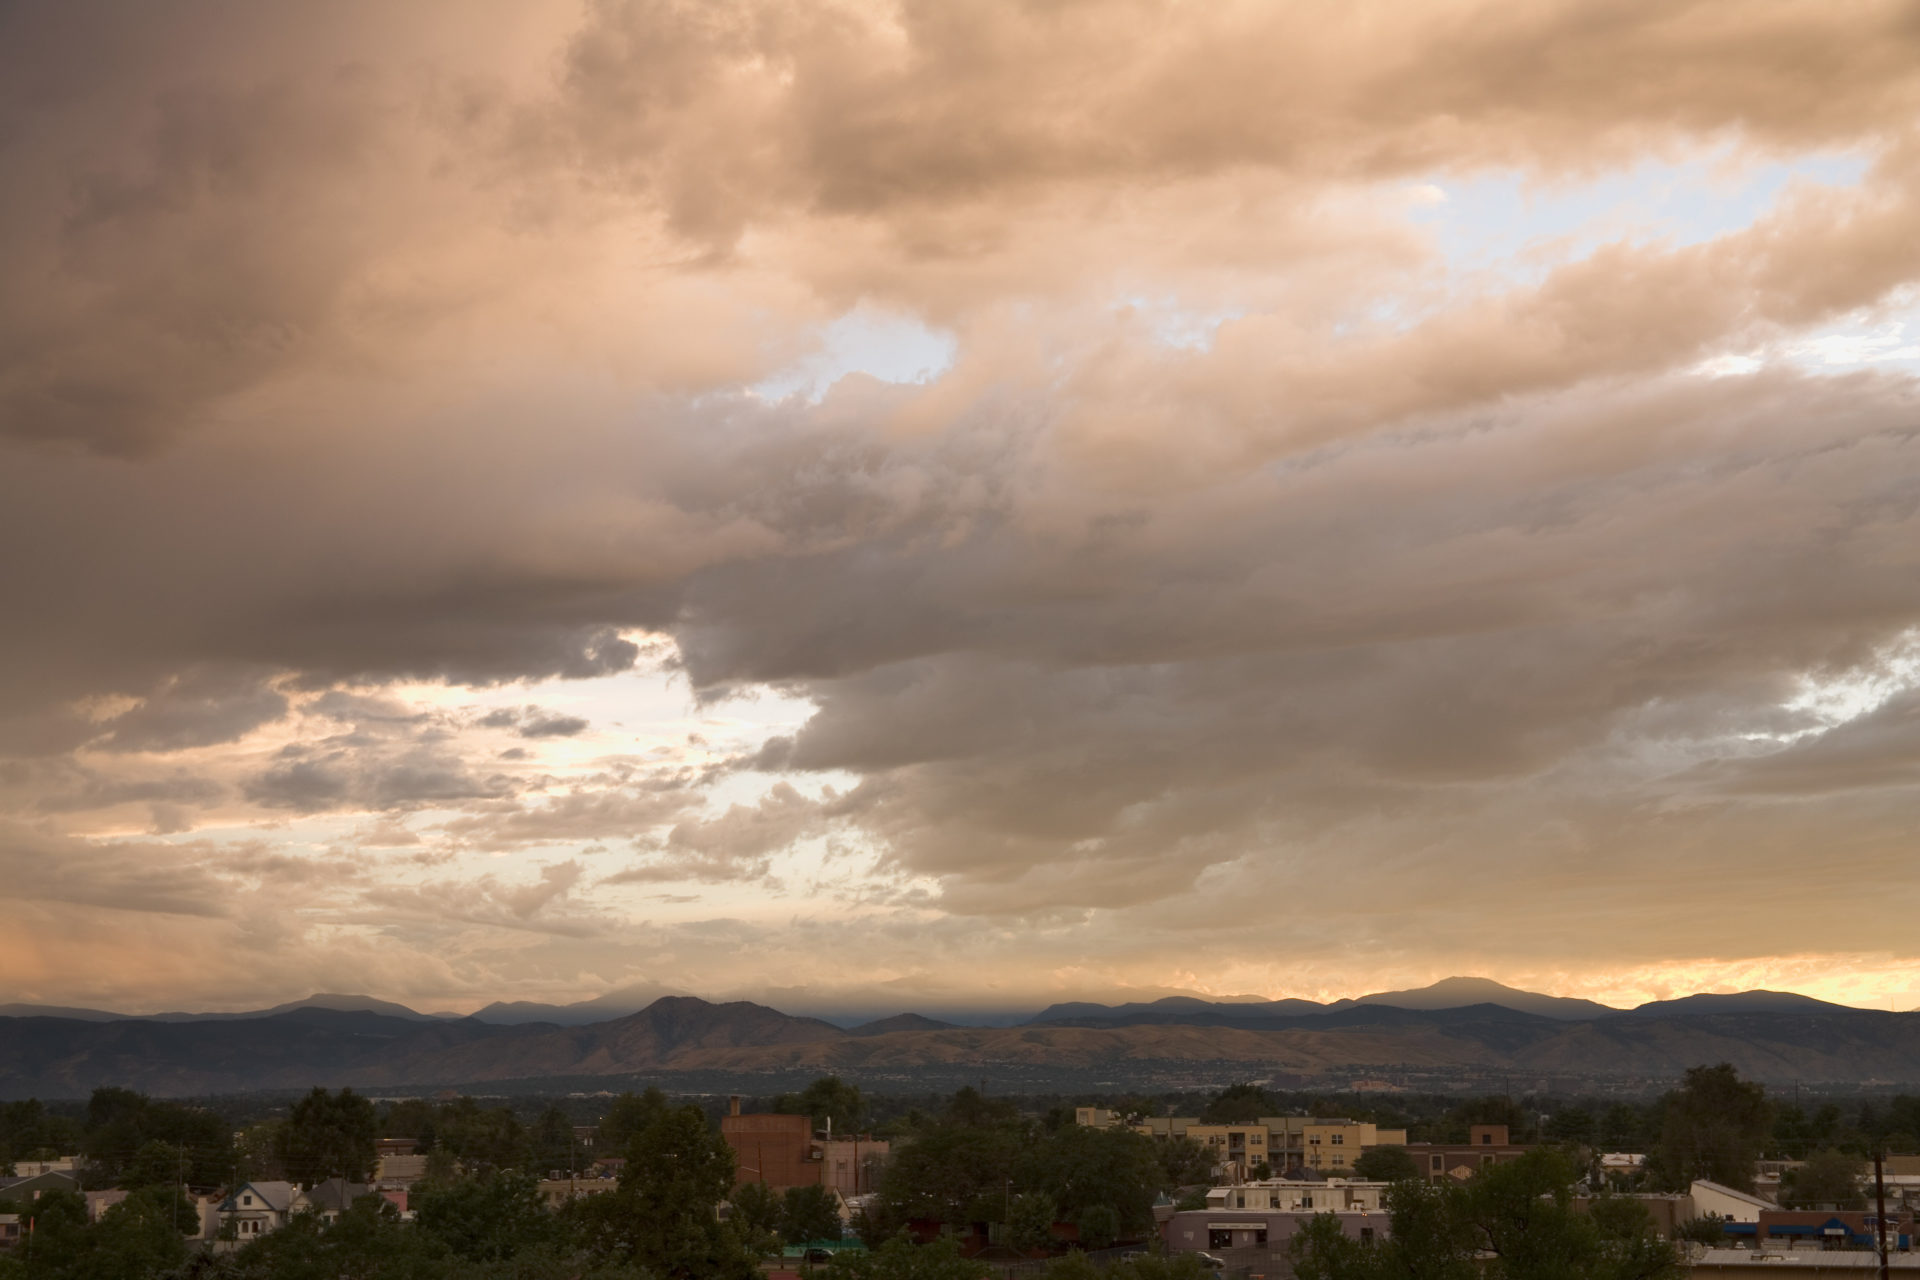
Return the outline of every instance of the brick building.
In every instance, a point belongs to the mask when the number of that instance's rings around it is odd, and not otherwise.
[[[1510,1142],[1508,1126],[1492,1124],[1470,1126],[1468,1144],[1411,1143],[1404,1148],[1429,1181],[1464,1181],[1484,1166],[1516,1160],[1532,1148]]]

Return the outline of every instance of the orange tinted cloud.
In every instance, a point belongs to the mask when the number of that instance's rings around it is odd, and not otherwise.
[[[68,9],[10,13],[0,73],[0,169],[15,198],[0,214],[0,470],[0,798],[8,856],[50,862],[38,940],[133,917],[126,948],[251,945],[284,970],[462,1003],[525,989],[585,994],[638,973],[688,989],[931,992],[956,964],[1011,1001],[1086,983],[1159,990],[1220,974],[1343,992],[1481,967],[1497,976],[1618,971],[1590,990],[1640,990],[1662,973],[1792,972],[1839,991],[1852,955],[1910,956],[1914,672],[1903,655],[1920,620],[1911,362],[1839,375],[1791,355],[1827,327],[1902,323],[1920,272],[1920,18],[1904,3],[1431,5],[655,3],[541,8]],[[1816,154],[1857,157],[1859,179],[1792,182],[1745,218],[1682,238],[1594,219],[1587,236],[1516,233],[1492,271],[1459,261],[1413,210],[1476,175],[1563,186],[1662,164],[1795,165]],[[1813,849],[1842,850],[1884,889],[1845,916],[1801,913],[1787,942],[1658,890],[1676,872],[1786,905]],[[936,334],[953,358],[917,383],[852,374],[810,396],[770,393],[853,311]],[[623,707],[647,681],[700,712],[763,693],[812,707],[804,724],[643,734]],[[70,972],[15,944],[4,963],[45,998],[108,1000],[137,959]],[[860,965],[821,953],[815,932],[850,911],[867,934]],[[1288,968],[1219,968],[1276,945],[1324,959]],[[1309,921],[1281,909],[1306,884],[1334,908]],[[1701,375],[1729,355],[1753,363],[1745,377]]]

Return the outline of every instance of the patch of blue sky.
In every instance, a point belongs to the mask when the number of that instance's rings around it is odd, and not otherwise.
[[[1451,270],[1478,274],[1492,272],[1519,284],[1536,280],[1558,263],[1583,257],[1605,243],[1661,241],[1677,246],[1706,242],[1755,223],[1794,181],[1840,187],[1858,184],[1872,158],[1861,152],[1820,152],[1782,160],[1748,159],[1730,147],[1719,147],[1683,161],[1649,162],[1583,182],[1551,182],[1508,171],[1461,179],[1437,177],[1415,187],[1408,217],[1429,230]]]
[[[889,383],[918,383],[933,380],[951,366],[958,346],[954,336],[930,327],[914,317],[861,304],[824,326],[817,351],[748,388],[755,395],[766,400],[781,400],[797,395],[816,402],[838,379],[857,372]]]

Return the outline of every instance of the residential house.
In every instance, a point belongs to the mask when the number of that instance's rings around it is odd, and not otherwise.
[[[291,1208],[294,1213],[309,1211],[318,1213],[329,1223],[336,1221],[357,1199],[376,1192],[372,1185],[353,1183],[337,1176],[325,1180],[304,1191],[296,1191],[292,1197]]]
[[[0,1214],[0,1248],[10,1248],[20,1240],[22,1231],[21,1214]]]
[[[221,1203],[218,1210],[221,1232],[231,1229],[235,1237],[243,1242],[271,1232],[285,1225],[292,1215],[296,1189],[291,1183],[283,1181],[245,1182],[232,1191]]]
[[[0,1200],[23,1205],[29,1204],[48,1192],[79,1193],[79,1182],[72,1172],[52,1171],[21,1176],[0,1177]]]
[[[383,1154],[377,1158],[374,1173],[374,1185],[384,1190],[408,1188],[425,1176],[428,1157],[422,1154],[408,1153]]]
[[[558,1210],[569,1199],[608,1193],[617,1190],[619,1186],[618,1178],[610,1178],[581,1176],[542,1179],[537,1186],[550,1209]]]
[[[84,1192],[89,1222],[98,1223],[107,1210],[127,1199],[130,1194],[129,1190],[114,1188],[115,1189],[93,1190]]]

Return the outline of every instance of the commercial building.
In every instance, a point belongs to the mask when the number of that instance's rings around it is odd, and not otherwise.
[[[736,1186],[755,1181],[776,1189],[823,1185],[846,1197],[864,1194],[877,1188],[880,1171],[890,1153],[890,1143],[863,1135],[835,1138],[816,1136],[810,1116],[772,1113],[741,1114],[739,1097],[733,1097],[721,1122],[722,1136],[736,1154]]]
[[[1385,1197],[1392,1184],[1388,1182],[1331,1178],[1323,1181],[1269,1179],[1210,1189],[1207,1194],[1208,1210],[1276,1210],[1288,1212],[1381,1212],[1385,1207]]]

